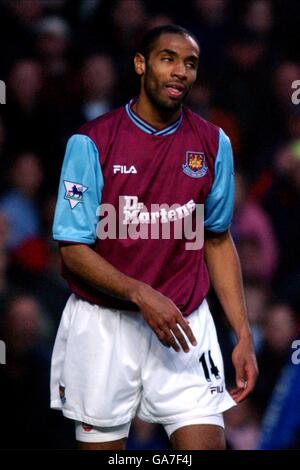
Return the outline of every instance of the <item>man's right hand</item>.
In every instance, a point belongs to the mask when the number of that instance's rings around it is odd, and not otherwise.
[[[88,246],[83,244],[77,244],[75,245],[63,245],[60,249],[63,261],[68,269],[87,283],[101,291],[120,299],[128,300],[136,304],[145,320],[155,333],[161,342],[167,347],[173,347],[175,351],[180,352],[180,347],[186,352],[190,351],[182,330],[185,334],[193,346],[197,344],[191,329],[180,311],[172,301],[154,289],[149,285],[127,276],[118,270]]]
[[[152,287],[146,284],[140,283],[138,290],[135,292],[133,300],[138,306],[142,315],[145,320],[155,333],[162,344],[167,347],[172,347],[176,352],[180,351],[180,346],[184,352],[189,352],[189,347],[185,338],[181,330],[181,328],[193,346],[196,346],[197,343],[192,331],[187,321],[176,306],[171,300],[152,288]]]

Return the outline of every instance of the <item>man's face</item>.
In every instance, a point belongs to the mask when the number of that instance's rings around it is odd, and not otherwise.
[[[145,93],[153,105],[158,109],[162,111],[174,111],[178,110],[188,93],[196,79],[199,54],[199,49],[197,43],[189,36],[184,36],[177,34],[162,34],[156,42],[145,65],[145,70],[142,81]]]

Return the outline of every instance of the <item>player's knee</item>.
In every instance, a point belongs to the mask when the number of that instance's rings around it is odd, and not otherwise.
[[[209,443],[206,450],[226,450],[226,444],[224,440],[220,440],[218,441],[216,440],[215,442],[211,443]]]
[[[210,425],[193,425],[180,428],[170,435],[170,441],[173,448],[179,450],[226,450],[226,445],[224,432],[224,428],[220,426]]]

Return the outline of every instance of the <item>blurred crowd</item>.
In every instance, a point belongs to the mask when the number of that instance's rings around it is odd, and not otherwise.
[[[138,92],[138,83],[133,70],[132,58],[142,33],[151,27],[169,23],[180,24],[193,32],[202,44],[199,78],[186,102],[196,113],[222,127],[231,139],[235,157],[236,179],[235,215],[231,229],[242,263],[246,297],[260,372],[256,388],[251,398],[226,413],[227,443],[230,449],[300,448],[300,405],[296,398],[300,393],[300,366],[292,363],[292,343],[300,334],[300,107],[291,102],[293,80],[300,80],[299,19],[299,2],[295,0],[186,0],[182,2],[150,0],[0,0],[0,77],[7,85],[7,104],[0,107],[0,337],[7,344],[7,365],[0,365],[1,415],[0,447],[71,448],[75,446],[72,422],[49,410],[49,366],[54,337],[69,292],[60,274],[60,261],[57,244],[50,239],[59,175],[67,139],[81,124],[125,103]],[[160,426],[146,424],[137,419],[133,423],[128,445],[130,449],[167,449],[166,435]],[[224,356],[228,386],[235,384],[230,355],[236,340],[223,316],[215,294],[211,292],[210,299]]]

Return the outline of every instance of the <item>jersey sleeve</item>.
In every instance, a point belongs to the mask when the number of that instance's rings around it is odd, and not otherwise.
[[[62,167],[53,226],[53,239],[59,241],[67,241],[88,244],[93,244],[96,239],[96,227],[98,222],[97,209],[100,205],[103,186],[103,177],[100,165],[98,151],[93,141],[87,136],[75,134],[68,141]]]
[[[221,233],[227,230],[230,226],[233,212],[234,198],[234,170],[232,150],[230,141],[228,137],[221,128],[220,130],[219,135],[219,144],[217,156],[215,162],[215,175],[213,184],[205,203],[204,215],[204,226],[206,230],[218,233]]]

